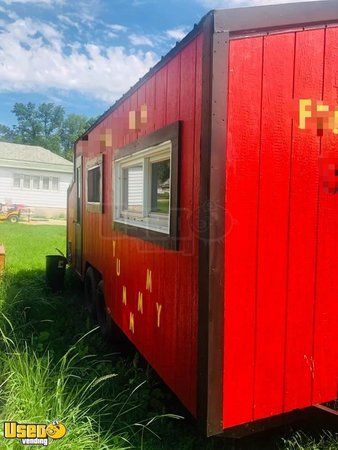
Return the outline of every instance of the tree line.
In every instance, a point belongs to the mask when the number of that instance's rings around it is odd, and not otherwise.
[[[42,103],[38,105],[30,102],[26,104],[22,103],[15,103],[12,110],[16,118],[17,124],[11,127],[0,124],[0,141],[41,146],[53,152],[70,160],[72,160],[74,142],[94,123],[97,117],[87,117],[83,115],[75,114],[70,114],[66,115],[64,108],[53,103]]]

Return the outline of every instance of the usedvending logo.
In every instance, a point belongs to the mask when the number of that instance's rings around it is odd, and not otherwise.
[[[4,439],[19,439],[23,445],[37,445],[48,446],[49,442],[49,439],[56,440],[63,438],[66,434],[67,430],[63,423],[58,421],[54,421],[48,425],[44,424],[28,423],[19,423],[11,421],[7,422],[4,422]]]

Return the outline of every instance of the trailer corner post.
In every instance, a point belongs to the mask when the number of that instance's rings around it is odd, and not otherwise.
[[[223,340],[224,314],[224,260],[225,214],[224,206],[225,192],[226,125],[227,108],[229,32],[218,25],[218,11],[214,11],[206,17],[203,25],[204,31],[202,92],[202,117],[200,187],[200,202],[199,209],[201,228],[199,234],[199,321],[198,344],[198,417],[203,426],[204,430],[208,436],[219,434],[223,432],[222,418],[223,414],[223,354],[224,344]],[[219,214],[212,214],[217,210]]]

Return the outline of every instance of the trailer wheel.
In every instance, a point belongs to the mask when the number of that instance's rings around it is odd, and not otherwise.
[[[97,287],[99,282],[99,278],[97,274],[92,267],[89,267],[86,272],[84,283],[85,299],[85,306],[87,310],[92,316],[96,316],[96,307]]]
[[[119,345],[127,342],[126,338],[121,330],[114,321],[111,316],[106,306],[104,296],[103,281],[101,280],[98,284],[97,288],[96,305],[96,314],[98,323],[103,337],[107,342],[111,344],[115,344]]]
[[[104,297],[103,282],[102,280],[97,284],[96,307],[96,314],[99,327],[103,336],[107,340],[111,340],[113,336],[113,322],[109,312],[108,313]]]

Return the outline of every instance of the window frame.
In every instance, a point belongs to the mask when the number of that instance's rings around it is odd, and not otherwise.
[[[157,245],[170,249],[178,250],[178,218],[179,164],[179,154],[180,122],[177,121],[150,134],[142,137],[132,143],[125,146],[114,151],[112,157],[112,221],[113,229],[134,237],[151,242]],[[162,146],[163,159],[158,159],[159,161],[168,159],[165,147],[171,144],[170,153],[170,181],[169,216],[168,232],[161,231],[153,227],[138,223],[132,224],[129,222],[121,220],[118,207],[119,201],[116,207],[114,199],[121,196],[119,179],[118,178],[118,168],[136,165],[136,161],[143,161],[150,153],[149,160],[150,162],[152,158],[151,152],[153,151],[154,155],[154,163],[160,156]],[[147,192],[143,192],[143,207],[149,208],[149,214],[153,216],[158,216],[162,213],[151,212],[151,204],[146,200]],[[148,194],[150,191],[150,186],[148,186]],[[125,158],[126,164],[122,164]],[[148,162],[148,167],[152,163]],[[142,185],[145,186],[145,180]]]
[[[94,213],[103,213],[103,154],[101,154],[95,158],[89,159],[86,163],[86,211]],[[89,171],[94,169],[98,167],[100,168],[100,184],[99,188],[100,198],[99,202],[92,202],[88,201],[88,175]]]
[[[60,191],[60,177],[56,176],[44,175],[38,175],[30,173],[31,174],[23,173],[13,173],[12,189],[17,190],[27,191],[46,192],[56,192]],[[29,177],[29,187],[24,185],[25,178]],[[57,180],[57,189],[53,188],[53,179]],[[15,186],[14,180],[16,176],[19,181],[19,186]],[[43,182],[48,178],[48,188],[44,187]],[[34,180],[38,179],[38,183],[39,187],[34,187]]]
[[[17,173],[13,173],[12,182],[12,188],[14,189],[21,190],[22,188],[22,175]],[[15,178],[16,176],[18,180],[19,178],[19,186],[15,186]]]
[[[119,202],[114,204],[114,221],[129,224],[132,226],[137,226],[170,235],[170,196],[169,199],[169,209],[168,214],[158,213],[151,210],[151,165],[154,163],[169,160],[171,167],[172,151],[172,145],[171,141],[166,141],[155,146],[139,151],[134,154],[117,159],[115,159],[115,187],[116,195],[119,199]],[[123,203],[124,191],[124,184],[123,171],[133,167],[142,167],[143,174],[142,175],[142,208],[140,212],[124,209]],[[162,231],[153,223],[167,218],[163,216],[167,216],[168,220],[167,231]],[[135,219],[135,224],[131,222]]]

